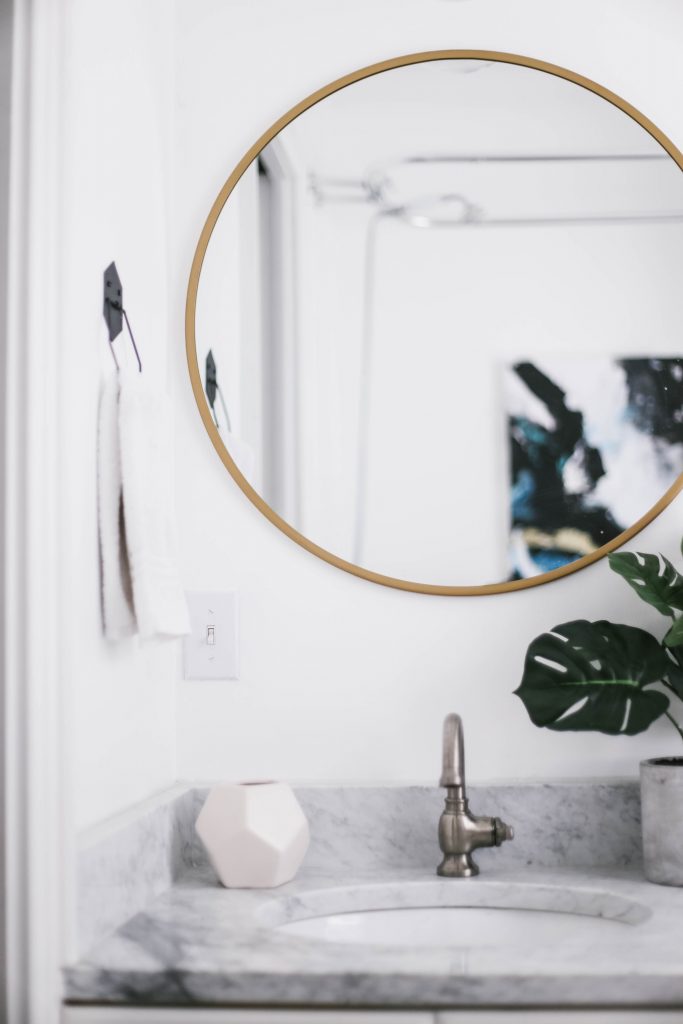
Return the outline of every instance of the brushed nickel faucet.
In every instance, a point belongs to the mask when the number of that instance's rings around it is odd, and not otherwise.
[[[437,875],[448,877],[469,877],[479,874],[479,869],[470,855],[476,848],[499,846],[506,840],[511,840],[514,836],[513,828],[497,818],[475,816],[470,813],[465,787],[463,725],[459,715],[453,713],[445,716],[443,733],[443,753],[442,772],[439,785],[447,789],[445,807],[439,822],[439,845],[445,856],[437,869]]]

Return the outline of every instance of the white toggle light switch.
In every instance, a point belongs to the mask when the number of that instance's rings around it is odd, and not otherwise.
[[[184,639],[184,678],[188,680],[207,679],[238,679],[238,669],[237,595],[233,592],[216,593],[212,592],[191,592],[187,595],[192,633]]]

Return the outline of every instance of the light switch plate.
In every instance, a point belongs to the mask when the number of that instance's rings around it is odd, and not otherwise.
[[[238,617],[237,594],[233,592],[188,592],[187,596],[192,634],[184,638],[184,676],[185,680],[238,679]]]

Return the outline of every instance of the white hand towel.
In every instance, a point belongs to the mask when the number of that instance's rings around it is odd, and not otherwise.
[[[169,401],[166,395],[148,385],[144,376],[133,372],[120,374],[119,421],[125,534],[132,581],[133,600],[138,630],[142,638],[190,634],[189,612],[177,565],[177,538],[174,512],[175,502],[172,467],[173,427]]]
[[[113,377],[104,384],[100,395],[98,433],[98,506],[102,593],[102,610],[105,636],[111,640],[119,640],[136,632],[136,624],[133,606],[130,572],[128,561],[122,503],[122,485],[118,414],[119,383],[117,377]]]

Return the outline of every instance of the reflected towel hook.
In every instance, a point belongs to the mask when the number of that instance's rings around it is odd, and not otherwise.
[[[229,433],[232,431],[230,418],[225,400],[217,378],[217,369],[212,350],[209,350],[205,364],[205,390],[216,428],[220,431],[220,425],[216,414],[215,405],[216,394],[220,397],[226,422],[226,427]]]
[[[108,331],[110,349],[116,368],[120,369],[113,346],[113,341],[122,332],[124,319],[136,357],[139,372],[143,372],[139,353],[122,300],[122,287],[120,279],[115,263],[113,261],[106,269],[104,273],[104,289],[103,312]]]

